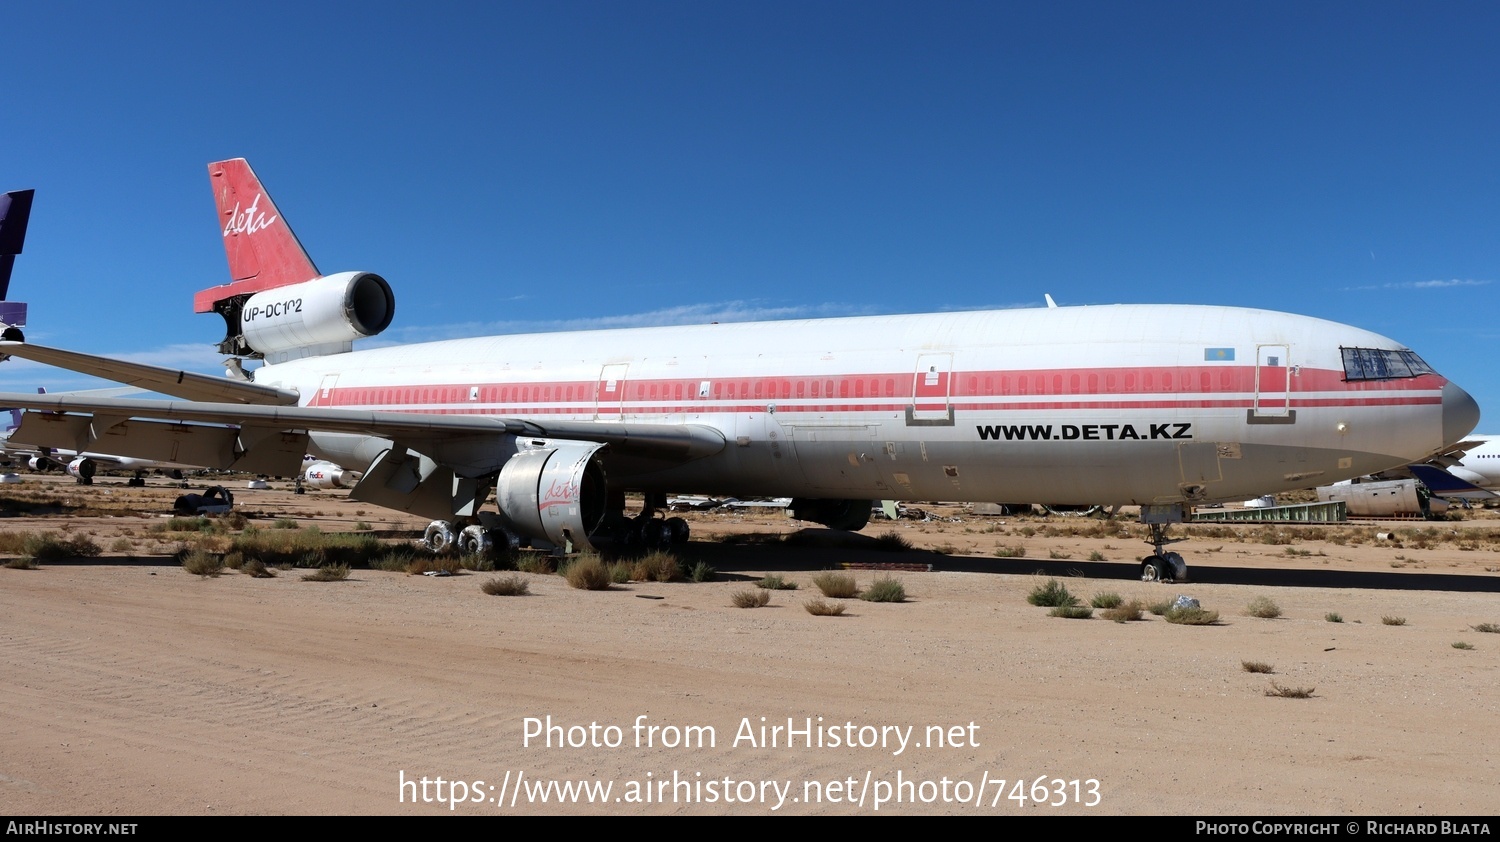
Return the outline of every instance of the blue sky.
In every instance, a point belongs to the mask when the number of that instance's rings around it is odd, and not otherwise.
[[[1494,365],[1500,232],[1500,67],[1493,58],[1500,6],[1476,3],[721,3],[687,2],[126,4],[56,2],[7,7],[5,118],[0,124],[0,189],[38,189],[26,251],[18,260],[11,296],[29,302],[32,340],[213,372],[223,322],[191,313],[192,292],[228,280],[205,165],[246,156],[323,272],[370,269],[392,281],[399,306],[389,338],[401,341],[579,327],[1035,306],[1048,291],[1062,304],[1161,302],[1253,306],[1314,315],[1371,329],[1406,343],[1487,406],[1500,406],[1500,374]],[[0,364],[0,389],[79,388],[76,376],[15,360]]]

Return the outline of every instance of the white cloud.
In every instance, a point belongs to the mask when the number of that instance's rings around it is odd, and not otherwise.
[[[1351,287],[1345,287],[1342,291],[1354,291],[1384,289],[1438,289],[1443,288],[1485,286],[1494,282],[1487,280],[1457,279],[1443,280],[1438,279],[1434,280],[1406,282],[1395,282],[1383,284]]]

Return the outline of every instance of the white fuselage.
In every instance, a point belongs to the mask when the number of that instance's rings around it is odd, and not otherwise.
[[[1377,334],[1329,321],[1261,310],[1186,305],[1116,305],[498,336],[363,350],[263,366],[255,382],[298,389],[306,406],[601,422],[702,425],[722,432],[727,444],[719,453],[682,464],[606,457],[609,484],[635,490],[729,495],[1114,504],[1235,499],[1328,483],[1415,461],[1443,448],[1459,423],[1443,414],[1448,381],[1436,374],[1381,379],[1347,380],[1341,348],[1400,350],[1403,346]],[[373,438],[314,433],[313,451],[350,468],[362,469],[384,443]],[[492,473],[504,457],[447,459],[469,477]]]

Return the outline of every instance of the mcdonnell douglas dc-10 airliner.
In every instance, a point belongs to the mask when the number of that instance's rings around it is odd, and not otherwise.
[[[794,516],[843,530],[865,526],[873,500],[1026,501],[1054,504],[1140,504],[1157,550],[1141,564],[1148,580],[1183,576],[1181,556],[1165,551],[1161,523],[1180,520],[1187,507],[1326,484],[1421,460],[1461,440],[1479,421],[1476,403],[1404,345],[1375,333],[1325,320],[1271,311],[1213,306],[1137,305],[1081,306],[497,336],[353,350],[353,340],[379,334],[392,322],[395,298],[386,279],[366,271],[320,274],[245,160],[209,165],[232,282],[196,294],[195,310],[224,317],[230,376],[222,378],[123,362],[15,341],[0,343],[0,351],[128,383],[180,399],[169,401],[0,395],[0,405],[28,407],[18,441],[290,477],[308,453],[360,472],[352,498],[432,518],[427,542],[477,552],[500,540],[575,549],[603,543],[668,543],[687,540],[686,523],[660,515],[666,493],[791,497]],[[625,492],[644,493],[645,511],[627,519]]]

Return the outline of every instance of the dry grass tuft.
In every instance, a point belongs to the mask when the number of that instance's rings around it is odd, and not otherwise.
[[[1170,623],[1185,625],[1213,625],[1218,623],[1219,617],[1219,612],[1199,608],[1181,607],[1172,607],[1165,612],[1164,619]]]
[[[1273,600],[1263,596],[1254,598],[1247,606],[1246,613],[1250,616],[1265,619],[1279,618],[1283,612]]]
[[[902,552],[910,550],[912,546],[910,541],[897,532],[893,531],[886,531],[875,538],[875,549],[892,552]]]
[[[1093,612],[1093,608],[1085,606],[1075,605],[1060,605],[1052,608],[1049,612],[1049,616],[1071,619],[1087,619],[1092,617]]]
[[[1132,600],[1119,606],[1102,610],[1100,615],[1105,619],[1118,623],[1123,623],[1141,620],[1144,612],[1142,604],[1136,600]]]
[[[798,583],[789,581],[780,575],[767,575],[755,583],[757,587],[768,590],[794,590],[798,589]]]
[[[813,577],[812,582],[825,596],[832,598],[851,598],[856,596],[858,592],[856,581],[852,575],[830,571],[821,571]]]
[[[182,554],[181,563],[185,571],[195,575],[206,577],[216,577],[223,571],[223,562],[219,556],[200,547],[188,550]]]
[[[770,590],[758,589],[743,589],[734,592],[731,597],[733,606],[741,608],[754,608],[763,607],[769,604],[770,598]]]
[[[1336,612],[1329,612],[1325,614],[1325,621],[1332,623],[1343,623],[1344,621],[1342,615]]]
[[[525,577],[519,574],[512,574],[504,576],[492,577],[481,585],[482,592],[489,595],[504,596],[514,596],[527,595],[529,591],[529,583]]]
[[[1090,605],[1094,608],[1103,610],[1116,608],[1124,603],[1123,597],[1117,593],[1111,592],[1103,592],[1095,595],[1091,600]]]
[[[1045,583],[1035,586],[1029,594],[1027,600],[1030,604],[1041,607],[1057,607],[1074,606],[1079,604],[1078,598],[1070,593],[1065,586],[1057,580],[1049,578]]]
[[[1315,688],[1309,687],[1293,687],[1283,686],[1273,681],[1270,686],[1270,688],[1265,691],[1265,695],[1272,697],[1305,699],[1313,696]]]
[[[1474,645],[1463,641],[1458,641],[1451,644],[1453,648],[1461,650],[1471,650],[1475,649]]]
[[[1242,661],[1242,666],[1243,670],[1250,673],[1265,674],[1270,674],[1274,673],[1274,669],[1272,665],[1264,662],[1254,661]]]
[[[817,616],[840,616],[846,611],[846,604],[841,602],[828,602],[820,598],[815,598],[806,602],[804,606],[808,613]]]
[[[859,594],[859,598],[866,601],[900,603],[905,601],[907,597],[902,581],[889,576],[883,576],[878,578],[863,592]]]
[[[1405,617],[1386,615],[1382,617],[1382,624],[1390,626],[1404,626],[1407,621]]]
[[[302,575],[302,581],[321,582],[327,582],[344,581],[348,579],[351,570],[347,564],[336,564],[320,567],[308,574]]]
[[[568,564],[563,574],[570,586],[578,589],[591,590],[605,590],[611,587],[611,576],[605,565],[597,554],[587,553],[579,556]]]
[[[669,552],[658,550],[653,550],[635,561],[631,578],[636,581],[645,581],[668,582],[681,578],[681,565],[676,556]]]
[[[1472,630],[1483,633],[1500,633],[1500,624],[1490,623],[1482,623],[1477,625],[1471,626]]]

